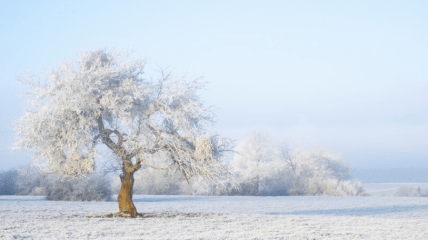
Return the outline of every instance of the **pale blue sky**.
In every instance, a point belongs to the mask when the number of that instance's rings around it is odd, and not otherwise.
[[[12,135],[11,120],[22,111],[22,101],[18,98],[19,88],[15,79],[24,69],[41,75],[50,67],[54,67],[65,58],[73,57],[82,50],[102,46],[133,49],[135,57],[146,57],[152,65],[170,66],[177,73],[187,72],[191,76],[204,76],[210,83],[202,94],[207,103],[218,107],[218,131],[228,137],[239,140],[257,130],[270,131],[275,138],[288,141],[292,147],[324,147],[343,154],[354,168],[403,167],[428,167],[428,1],[180,1],[3,1],[0,5],[0,170],[30,162],[25,155],[8,150]]]

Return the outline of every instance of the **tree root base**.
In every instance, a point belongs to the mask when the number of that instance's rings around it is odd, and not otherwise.
[[[90,218],[146,218],[144,214],[137,213],[136,217],[129,214],[117,212],[117,213],[106,214],[100,215],[88,215],[85,217]]]

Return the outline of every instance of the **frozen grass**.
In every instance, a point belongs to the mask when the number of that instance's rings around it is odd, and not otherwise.
[[[428,198],[365,197],[247,197],[161,196],[138,195],[134,197],[137,209],[148,217],[131,219],[87,217],[117,212],[117,202],[75,202],[45,201],[42,197],[0,196],[0,239],[171,239],[428,239]]]

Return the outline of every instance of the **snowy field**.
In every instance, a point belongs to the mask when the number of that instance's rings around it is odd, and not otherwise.
[[[0,196],[0,239],[428,239],[428,198],[370,197],[215,197],[189,196],[159,196],[139,195],[134,197],[137,208],[141,213],[148,213],[148,218],[125,219],[121,218],[89,218],[88,215],[98,215],[117,212],[117,202],[59,202],[45,201],[42,197]]]

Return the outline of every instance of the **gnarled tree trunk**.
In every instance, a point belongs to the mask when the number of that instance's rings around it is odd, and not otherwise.
[[[132,216],[133,217],[137,216],[137,211],[135,206],[132,200],[133,193],[134,177],[134,173],[132,172],[125,172],[120,176],[121,180],[121,188],[118,196],[119,212],[124,214],[128,214]]]

